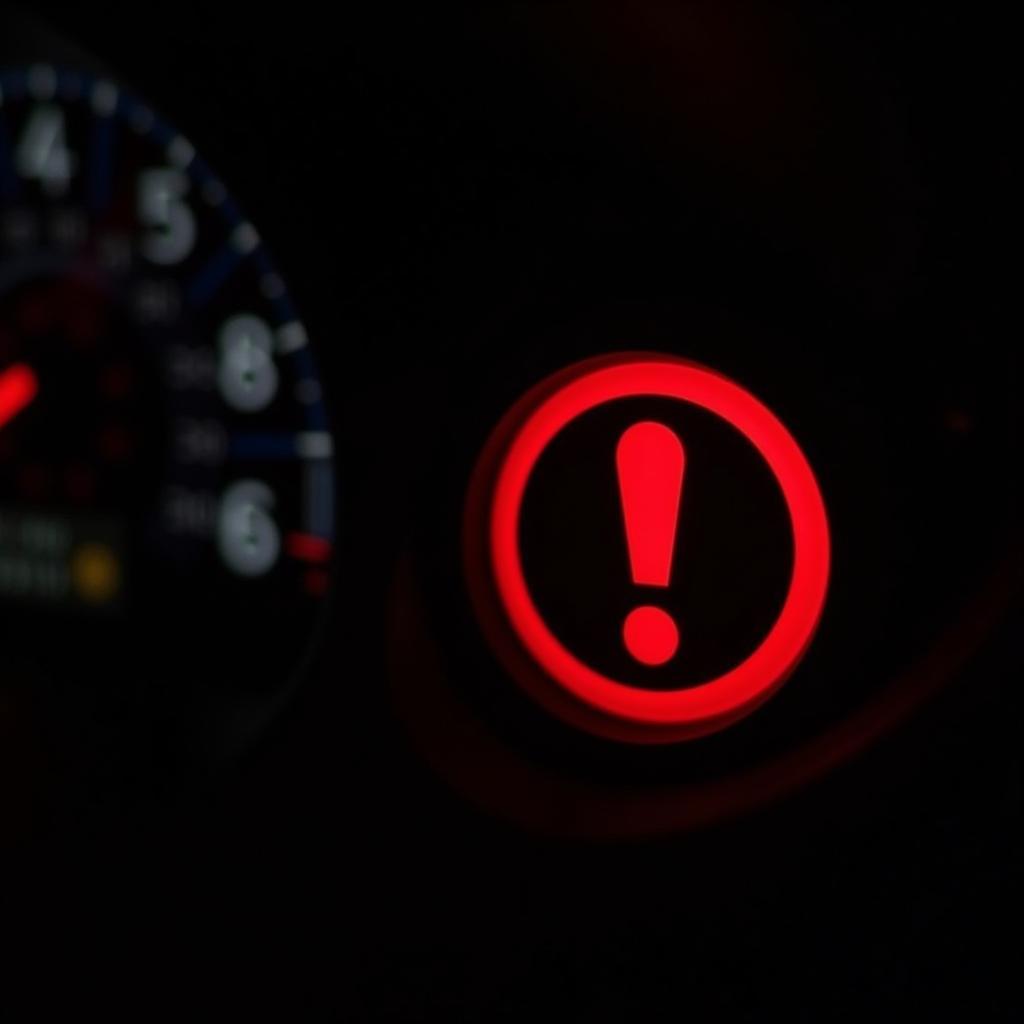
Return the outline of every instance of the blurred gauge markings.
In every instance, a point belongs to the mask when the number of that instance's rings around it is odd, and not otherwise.
[[[182,709],[206,687],[229,693],[275,692],[292,680],[313,636],[328,590],[334,528],[333,440],[309,336],[259,234],[188,140],[112,80],[70,69],[36,65],[0,71],[0,532],[0,599],[8,670],[63,683],[88,677],[90,663],[103,665],[103,685],[116,689],[143,675],[164,715],[179,688]],[[42,643],[58,624],[68,644]]]

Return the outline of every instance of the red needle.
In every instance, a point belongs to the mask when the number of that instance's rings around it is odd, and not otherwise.
[[[26,364],[17,364],[0,373],[0,429],[28,406],[34,399],[38,391],[38,380],[34,371]]]

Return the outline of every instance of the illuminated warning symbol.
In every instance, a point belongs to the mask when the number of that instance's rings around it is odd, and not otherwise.
[[[752,711],[783,683],[807,652],[821,615],[829,582],[830,540],[824,501],[806,456],[781,421],[753,395],[716,371],[672,357],[622,355],[591,360],[560,372],[524,397],[497,428],[480,464],[467,508],[467,568],[473,601],[496,652],[525,687],[556,713],[596,731],[651,741],[688,738],[721,729]],[[736,438],[777,495],[782,538],[773,548],[787,552],[777,606],[749,649],[728,642],[709,676],[681,682],[704,638],[672,602],[679,585],[674,567],[680,547],[690,556],[682,516],[692,503],[710,500],[690,465],[710,461],[703,435],[671,426],[673,409],[705,417]],[[618,493],[617,516],[627,552],[629,577],[615,582],[608,553],[615,543],[589,537],[590,521],[607,523],[606,499],[595,497],[585,511],[569,515],[578,467],[581,491],[584,461],[608,467]],[[524,550],[524,520],[570,521],[570,530],[584,535],[582,545],[602,570],[561,572],[557,600],[546,583],[572,555],[576,535],[562,533],[562,543],[549,544],[541,557]],[[765,510],[757,506],[714,510],[740,548],[758,528]],[[663,415],[628,417],[609,439],[596,430],[579,442],[581,422],[599,412],[617,415],[640,404],[661,410]],[[600,614],[590,592],[609,582],[616,595],[604,602],[610,608],[625,600],[621,613]],[[575,461],[563,459],[557,474],[543,468],[570,437],[577,446]],[[700,606],[713,605],[712,595],[691,597]]]
[[[629,428],[621,437],[616,451],[616,463],[633,583],[653,587],[667,587],[670,581],[685,463],[684,448],[675,433],[658,422],[640,422]],[[651,665],[663,664],[675,655],[679,642],[678,627],[669,614],[655,605],[641,605],[630,612],[623,626],[624,642],[630,653],[640,662]]]

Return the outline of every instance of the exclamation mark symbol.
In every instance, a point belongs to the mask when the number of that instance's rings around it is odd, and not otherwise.
[[[670,582],[685,464],[684,448],[678,436],[666,426],[652,421],[636,423],[622,434],[616,450],[616,463],[632,577],[635,585],[667,588]],[[679,630],[669,613],[653,605],[642,605],[631,611],[624,622],[623,637],[626,648],[637,661],[650,666],[662,665],[673,657],[679,646]]]

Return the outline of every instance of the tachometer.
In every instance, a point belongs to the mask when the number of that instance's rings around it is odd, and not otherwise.
[[[141,704],[155,720],[279,691],[304,658],[328,593],[335,514],[332,434],[307,331],[257,231],[186,137],[112,80],[69,69],[41,65],[0,71],[0,619],[6,684],[38,681],[105,694],[116,706]]]

